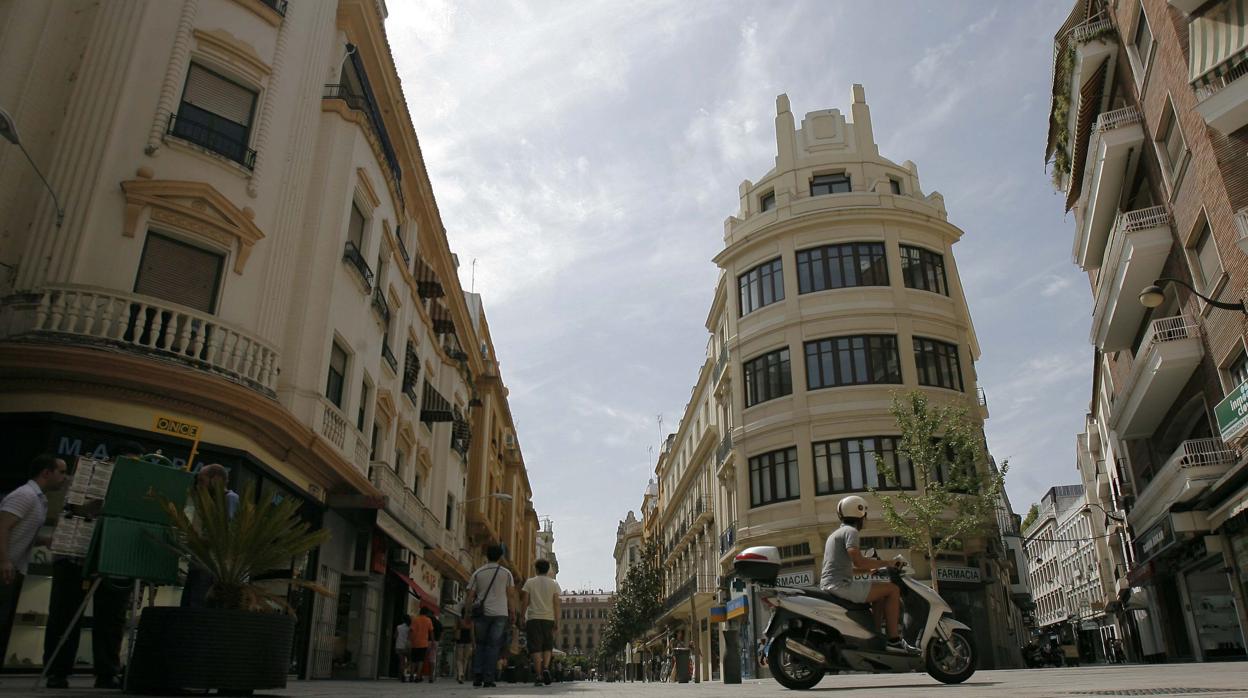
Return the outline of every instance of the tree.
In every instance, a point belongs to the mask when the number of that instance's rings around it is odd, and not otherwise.
[[[602,650],[613,655],[623,650],[626,644],[640,637],[649,629],[662,610],[662,574],[658,559],[659,552],[657,540],[649,540],[643,549],[639,560],[630,567],[619,589],[602,638]]]
[[[1022,521],[1020,533],[1027,530],[1031,525],[1039,516],[1039,509],[1038,504],[1033,503],[1026,514]]]
[[[996,513],[1008,463],[1003,461],[997,471],[988,467],[981,427],[969,418],[967,407],[959,405],[932,405],[921,391],[912,391],[906,394],[894,393],[890,411],[896,420],[901,434],[898,443],[898,458],[909,460],[913,467],[915,490],[900,490],[887,494],[873,489],[881,504],[885,521],[895,534],[906,540],[912,550],[933,562],[938,553],[962,549],[969,539],[997,534]],[[897,487],[897,473],[881,461],[880,475],[886,489]],[[937,583],[933,572],[933,587]]]

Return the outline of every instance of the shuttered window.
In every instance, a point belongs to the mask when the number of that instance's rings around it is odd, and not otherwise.
[[[335,406],[342,408],[343,392],[348,360],[348,353],[337,342],[333,342],[331,352],[327,377],[326,396]]]
[[[242,126],[250,126],[256,93],[198,65],[190,64],[182,101]]]
[[[193,63],[189,68],[180,107],[170,126],[170,133],[237,162],[248,168],[254,167],[255,152],[249,148],[250,130],[257,93]]]
[[[363,244],[363,234],[366,220],[364,216],[357,205],[353,202],[351,206],[348,233],[348,240],[354,244],[358,250],[362,250]]]
[[[155,233],[149,233],[144,248],[134,289],[136,293],[162,299],[207,313],[214,313],[224,260],[222,255]]]

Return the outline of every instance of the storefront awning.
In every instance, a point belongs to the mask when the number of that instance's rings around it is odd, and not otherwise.
[[[1213,8],[1208,12],[1193,19],[1189,24],[1189,51],[1190,81],[1199,84],[1208,82],[1232,68],[1248,54],[1248,0],[1230,0]]]
[[[392,568],[391,567],[390,572],[407,584],[412,594],[421,600],[421,608],[427,608],[436,615],[440,613],[440,608],[436,597],[423,589],[419,584],[406,575]]]

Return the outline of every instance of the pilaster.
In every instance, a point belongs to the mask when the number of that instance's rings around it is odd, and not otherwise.
[[[179,91],[184,82],[189,63],[189,56],[199,0],[184,0],[175,35],[171,55],[162,84],[157,107],[150,130],[145,151],[148,155],[154,157],[159,153],[169,116],[173,113]]]

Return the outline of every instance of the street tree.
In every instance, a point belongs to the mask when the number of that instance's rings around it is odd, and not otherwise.
[[[1026,531],[1039,516],[1039,509],[1038,504],[1033,503],[1030,507],[1022,521],[1021,526],[1021,531]]]
[[[630,567],[617,593],[602,640],[604,651],[614,654],[623,650],[626,644],[643,636],[661,612],[662,574],[658,559],[659,552],[656,540],[650,540],[644,547],[639,560]]]
[[[898,458],[903,462],[908,459],[913,466],[914,490],[898,490],[897,473],[883,463],[878,463],[882,489],[871,489],[880,501],[884,520],[894,533],[905,540],[914,553],[920,554],[933,563],[939,553],[963,549],[968,540],[998,535],[996,514],[1008,462],[1002,462],[997,470],[989,467],[981,426],[970,418],[968,407],[956,404],[932,404],[923,392],[894,393],[890,411],[899,427]],[[938,585],[933,570],[932,583]]]

